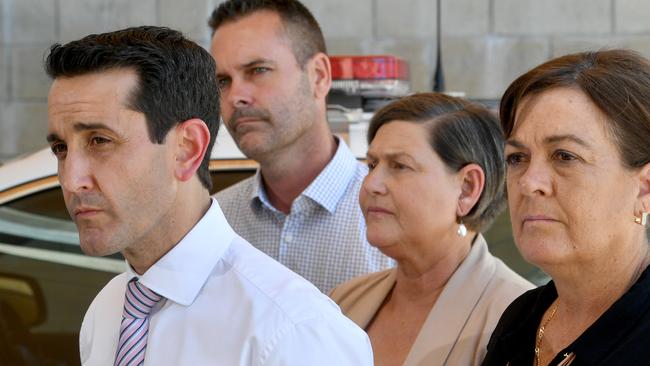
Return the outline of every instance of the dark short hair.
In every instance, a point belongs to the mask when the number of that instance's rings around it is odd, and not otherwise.
[[[629,168],[638,168],[650,162],[650,62],[639,54],[630,50],[614,49],[577,53],[563,56],[546,62],[534,68],[518,78],[507,88],[500,105],[501,123],[506,136],[510,136],[515,123],[517,110],[522,100],[528,96],[533,96],[554,88],[563,87],[575,88],[581,91],[608,117],[607,126],[620,153],[623,165]]]
[[[422,124],[429,130],[428,140],[432,148],[450,171],[455,172],[472,163],[479,165],[485,174],[485,184],[479,200],[462,220],[464,224],[474,231],[485,231],[505,206],[505,178],[504,139],[496,116],[486,108],[461,98],[453,97],[438,93],[418,93],[400,99],[385,106],[376,112],[370,122],[368,133],[368,143],[371,143],[381,126],[394,121],[401,121]]]
[[[45,70],[51,78],[71,77],[109,70],[122,68],[135,70],[138,76],[138,86],[132,90],[128,107],[145,115],[151,142],[162,144],[169,131],[179,123],[194,118],[204,121],[210,132],[210,140],[206,154],[197,172],[200,182],[210,191],[212,184],[209,171],[210,153],[214,144],[219,125],[219,100],[214,61],[210,54],[200,46],[184,37],[180,32],[164,27],[145,26],[125,29],[108,33],[90,35],[63,45],[53,44],[45,62]]]
[[[259,11],[269,11],[277,13],[283,22],[284,30],[290,41],[293,53],[299,65],[303,67],[315,55],[320,52],[326,53],[326,44],[320,26],[312,14],[303,4],[296,0],[229,0],[220,4],[212,13],[208,22],[213,34],[224,23],[235,21]]]

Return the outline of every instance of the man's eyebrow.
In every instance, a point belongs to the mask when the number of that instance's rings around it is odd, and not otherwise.
[[[47,135],[46,139],[48,143],[51,143],[56,141],[60,141],[62,139],[55,133],[51,133]]]
[[[269,65],[270,64],[274,66],[275,62],[269,59],[262,58],[258,58],[243,64],[236,66],[237,71],[238,70],[244,70],[261,65],[265,64]],[[216,73],[217,77],[228,77],[228,73],[220,72],[217,64],[217,71]]]
[[[116,133],[116,131],[111,128],[107,125],[102,123],[84,123],[80,122],[74,124],[73,129],[78,132],[82,131],[95,130],[107,130]],[[47,142],[50,143],[57,141],[61,141],[62,140],[58,134],[54,133],[49,133],[46,138]]]
[[[114,132],[115,132],[112,128],[105,124],[101,123],[86,123],[78,122],[73,125],[73,129],[78,132],[90,130],[108,130]]]
[[[258,58],[246,63],[239,66],[238,68],[240,69],[244,69],[256,66],[260,64],[271,64],[274,62],[271,60],[262,58]]]
[[[258,58],[250,61],[246,63],[236,66],[236,69],[241,70],[249,69],[250,68],[264,64],[275,64],[275,62],[269,59],[262,58]],[[221,73],[217,72],[218,76]]]

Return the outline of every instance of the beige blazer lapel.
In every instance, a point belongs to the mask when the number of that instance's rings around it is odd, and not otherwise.
[[[468,255],[448,281],[424,323],[403,365],[444,365],[462,333],[468,319],[476,307],[496,269],[495,264],[488,252],[487,245],[483,237],[479,233]]]
[[[365,330],[376,314],[394,285],[396,280],[396,268],[369,274],[355,279],[336,288],[332,292],[330,296],[339,306],[344,314],[364,330]]]

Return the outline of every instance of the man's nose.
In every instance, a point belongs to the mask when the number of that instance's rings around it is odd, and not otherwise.
[[[92,173],[91,165],[89,160],[83,153],[77,153],[69,150],[66,155],[65,159],[59,163],[59,169],[58,173],[60,183],[64,189],[70,192],[80,192],[89,191],[94,188],[94,179]]]
[[[252,105],[254,99],[253,94],[253,86],[249,83],[243,80],[233,79],[229,88],[227,97],[232,106],[236,108],[240,108],[245,107]]]

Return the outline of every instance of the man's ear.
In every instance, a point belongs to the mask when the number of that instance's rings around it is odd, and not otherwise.
[[[329,58],[326,54],[319,52],[310,59],[307,64],[309,79],[313,89],[314,97],[317,99],[325,99],[330,89],[332,83],[331,70],[331,66]]]
[[[199,119],[190,119],[181,123],[176,126],[177,148],[175,154],[175,168],[174,173],[177,179],[184,182],[189,180],[194,177],[202,162],[207,151],[210,139],[210,133],[206,123]]]
[[[468,214],[478,201],[484,188],[485,180],[485,176],[481,167],[478,164],[472,163],[463,167],[458,173],[461,186],[461,192],[458,199],[457,212],[457,217],[462,217]]]

